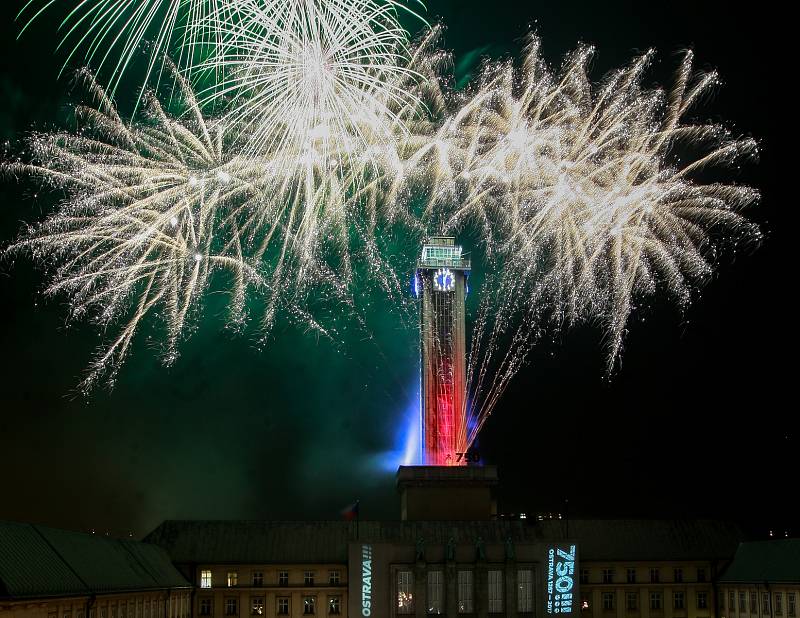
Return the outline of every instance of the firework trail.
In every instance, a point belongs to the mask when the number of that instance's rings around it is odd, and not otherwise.
[[[193,76],[197,68],[222,41],[214,36],[219,32],[215,25],[222,19],[231,19],[236,12],[237,3],[224,0],[86,0],[73,3],[58,29],[63,33],[57,49],[65,51],[64,69],[74,60],[93,67],[97,73],[107,75],[110,95],[114,95],[122,80],[136,62],[137,56],[147,49],[145,78],[143,83],[147,84],[152,76],[160,77],[166,65],[165,58],[175,55],[178,66]],[[23,23],[20,36],[46,11],[52,10],[56,0],[28,0],[16,17]]]
[[[571,55],[558,75],[541,60],[539,39],[532,36],[520,69],[506,63],[488,66],[481,81],[444,125],[452,136],[444,148],[441,192],[460,196],[447,227],[455,232],[471,222],[484,230],[490,272],[476,320],[470,355],[469,373],[474,422],[472,440],[541,332],[544,319],[566,324],[600,320],[606,330],[608,371],[618,358],[628,318],[636,302],[664,291],[683,307],[690,301],[693,290],[712,275],[718,245],[759,241],[759,230],[739,213],[759,198],[756,190],[722,181],[705,182],[698,172],[728,167],[756,154],[755,140],[734,138],[719,124],[686,123],[682,121],[690,107],[717,82],[714,74],[693,74],[691,53],[685,54],[670,92],[642,88],[641,81],[652,51],[609,75],[599,86],[592,85],[586,69],[594,50],[583,46]]]
[[[146,315],[162,318],[168,332],[165,357],[171,361],[214,271],[229,272],[232,322],[242,322],[249,294],[265,299],[261,323],[266,333],[282,311],[324,336],[336,337],[318,318],[317,301],[358,313],[354,293],[379,287],[408,318],[415,312],[403,284],[414,258],[391,250],[388,238],[404,237],[414,256],[420,239],[435,234],[477,235],[486,274],[473,324],[469,363],[470,444],[547,325],[600,321],[606,329],[609,371],[618,357],[628,319],[636,303],[664,290],[683,306],[713,270],[716,246],[758,240],[758,231],[739,211],[759,198],[755,190],[723,181],[705,182],[705,174],[756,154],[754,140],[733,138],[721,125],[685,123],[686,113],[716,81],[714,74],[695,75],[687,53],[669,93],[641,86],[651,51],[594,85],[586,68],[594,50],[583,46],[568,57],[561,72],[552,71],[541,58],[539,40],[532,36],[521,64],[489,62],[473,87],[453,92],[450,56],[439,48],[440,28],[432,28],[416,45],[409,44],[397,18],[398,3],[373,0],[246,0],[222,3],[185,2],[137,5],[199,7],[165,22],[154,48],[164,52],[178,20],[188,24],[175,77],[185,111],[170,115],[152,94],[145,97],[145,118],[125,123],[102,88],[90,80],[99,108],[78,108],[86,128],[78,133],[37,134],[31,141],[34,162],[6,165],[11,174],[31,173],[67,193],[58,212],[26,233],[10,250],[27,251],[56,269],[47,293],[67,293],[74,317],[92,315],[105,326],[123,319],[120,333],[92,364],[86,388],[107,370],[113,377]],[[100,46],[112,28],[110,2],[98,0],[80,6],[106,8],[89,22]],[[186,73],[209,72],[219,78],[195,95]],[[143,23],[118,35],[133,50],[147,33]],[[128,63],[126,59],[113,70],[117,80]],[[216,106],[221,112],[212,119],[203,111]],[[119,2],[119,11],[138,4]]]

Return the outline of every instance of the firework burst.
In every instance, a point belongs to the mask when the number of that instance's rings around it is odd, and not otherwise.
[[[250,196],[241,164],[226,152],[226,125],[205,119],[187,82],[176,76],[187,114],[180,120],[168,114],[154,96],[145,96],[146,119],[132,127],[123,122],[110,99],[90,74],[83,74],[99,105],[77,107],[76,116],[83,122],[79,133],[35,134],[29,141],[33,162],[6,165],[6,172],[15,175],[33,175],[66,195],[58,211],[42,223],[29,229],[8,251],[25,252],[54,267],[53,279],[46,289],[46,295],[64,294],[70,298],[72,318],[91,317],[104,326],[119,325],[118,334],[99,352],[82,387],[87,390],[109,367],[113,378],[143,320],[151,314],[162,321],[167,332],[166,359],[170,363],[214,271],[227,271],[233,320],[242,319],[247,288],[265,284],[254,263],[243,256],[234,225],[227,217],[224,206],[228,201]]]
[[[520,68],[508,63],[488,66],[481,81],[444,124],[451,137],[445,143],[438,176],[442,179],[442,194],[458,194],[458,206],[452,210],[447,227],[456,231],[472,220],[483,229],[492,271],[477,320],[469,364],[476,433],[540,333],[547,315],[559,324],[600,320],[606,327],[609,372],[619,355],[626,325],[634,304],[663,290],[684,307],[695,288],[711,276],[719,243],[757,242],[760,231],[739,213],[758,198],[757,190],[725,182],[705,182],[698,172],[728,167],[756,154],[755,140],[734,138],[720,125],[682,122],[690,107],[717,82],[714,74],[693,74],[691,52],[684,57],[670,92],[642,88],[642,76],[652,57],[652,51],[612,74],[595,88],[586,72],[593,48],[581,47],[568,58],[560,74],[553,73],[540,57],[539,40],[533,37]]]

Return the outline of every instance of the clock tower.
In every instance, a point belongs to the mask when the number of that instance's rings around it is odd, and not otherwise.
[[[420,300],[420,339],[421,373],[420,440],[423,464],[444,466],[462,464],[467,445],[465,310],[465,299],[468,289],[470,261],[462,256],[462,247],[456,245],[453,237],[432,237],[423,246],[414,281],[415,294]]]

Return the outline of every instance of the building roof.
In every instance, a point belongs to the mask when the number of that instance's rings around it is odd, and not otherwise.
[[[606,519],[575,519],[568,522],[568,537],[578,539],[580,559],[595,561],[634,561],[731,560],[743,536],[741,529],[734,523],[716,520]],[[540,523],[544,537],[550,538],[567,537],[565,520],[546,520]]]
[[[430,544],[446,544],[451,537],[458,543],[474,542],[479,536],[487,543],[504,543],[509,537],[516,543],[540,543],[569,537],[578,540],[580,556],[585,560],[712,560],[731,559],[742,536],[737,526],[724,522],[705,520],[570,520],[568,532],[565,521],[494,520],[490,521],[362,521],[358,526],[359,540],[374,542],[414,543],[420,537]],[[163,547],[176,563],[346,563],[348,543],[356,538],[356,523],[340,521],[302,522],[263,521],[165,521],[144,539]]]
[[[148,590],[189,587],[190,585],[174,567],[165,551],[158,546],[137,541],[119,540],[29,524],[0,521],[0,599],[18,599],[63,596],[76,596],[138,590]]]
[[[755,542],[746,542],[739,545],[733,561],[720,578],[722,583],[800,583],[800,539],[783,539]]]

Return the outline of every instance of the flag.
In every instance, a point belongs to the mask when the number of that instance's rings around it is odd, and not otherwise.
[[[358,519],[359,515],[359,510],[360,502],[356,500],[356,502],[344,508],[341,512],[344,519],[350,521]]]

